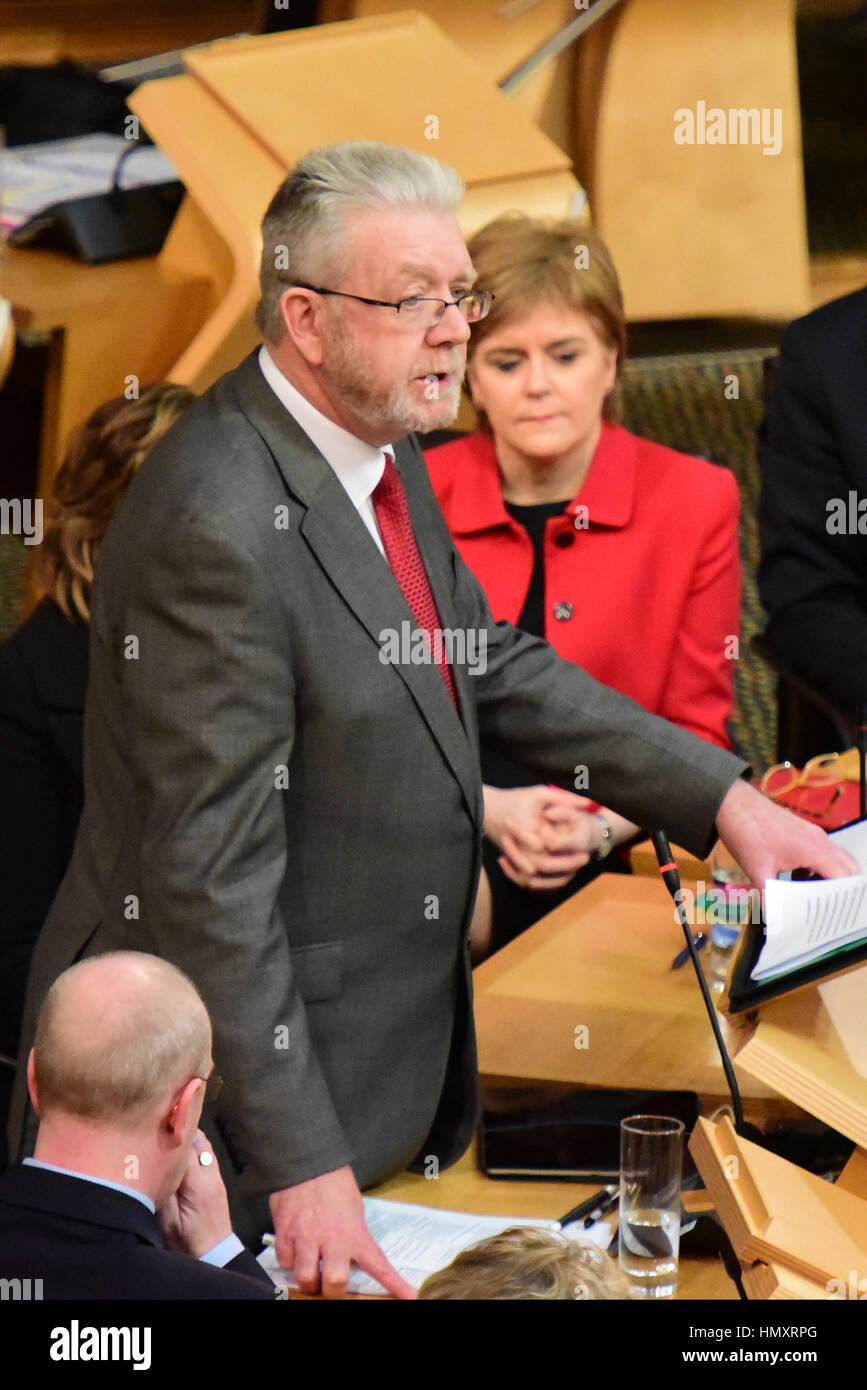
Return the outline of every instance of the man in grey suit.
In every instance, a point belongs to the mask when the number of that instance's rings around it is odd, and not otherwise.
[[[642,825],[660,825],[691,850],[704,854],[719,832],[755,880],[801,862],[827,874],[849,872],[853,862],[816,830],[775,807],[742,782],[743,763],[652,716],[558,657],[547,643],[492,620],[481,589],[454,549],[412,434],[454,420],[471,321],[486,310],[454,213],[463,191],[454,172],[411,151],[359,141],[312,152],[296,165],[273,199],[263,223],[262,298],[257,319],[267,346],[217,381],[155,449],[116,513],[102,548],[94,593],[85,753],[85,810],[72,861],[34,959],[24,1031],[55,975],[81,955],[128,947],[166,956],[197,982],[213,1020],[215,1061],[226,1083],[213,1138],[231,1197],[269,1198],[279,1257],[306,1289],[339,1293],[354,1261],[402,1297],[412,1294],[369,1237],[359,1191],[414,1162],[450,1164],[469,1144],[477,1112],[467,935],[478,876],[482,809],[478,741],[506,750],[543,780],[570,784],[577,766],[588,768],[591,795]],[[26,1097],[19,1092],[11,1132],[27,1146]]]

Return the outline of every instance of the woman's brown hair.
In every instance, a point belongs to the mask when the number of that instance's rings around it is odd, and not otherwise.
[[[627,334],[622,292],[609,249],[589,223],[572,220],[536,220],[520,212],[505,213],[480,229],[467,243],[481,289],[493,291],[496,297],[488,316],[473,326],[467,352],[469,365],[484,340],[509,320],[521,317],[541,304],[555,303],[585,313],[603,344],[616,350],[618,378],[626,355]],[[620,412],[616,385],[603,404],[603,417],[617,421]],[[479,410],[480,422],[485,425],[484,413]]]
[[[189,388],[169,382],[144,388],[138,398],[115,397],[98,407],[73,434],[65,457],[55,479],[48,504],[43,542],[34,555],[30,576],[28,612],[45,598],[54,600],[68,619],[90,620],[89,600],[98,550],[117,505],[148,453],[196,396]]]

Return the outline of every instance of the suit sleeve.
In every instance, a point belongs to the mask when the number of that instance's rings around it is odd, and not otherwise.
[[[702,499],[703,529],[698,540],[698,555],[677,625],[677,638],[672,647],[660,715],[701,738],[726,748],[730,746],[727,724],[733,708],[733,688],[737,649],[731,646],[732,639],[739,641],[740,623],[741,579],[738,532],[739,498],[736,480],[725,468],[717,468],[712,476],[713,492]]]
[[[247,552],[208,523],[188,518],[161,537],[135,579],[122,621],[125,630],[112,634],[126,708],[128,747],[142,819],[142,917],[158,952],[187,972],[201,990],[213,1022],[215,1062],[227,1085],[218,1110],[220,1127],[242,1171],[241,1184],[248,1192],[272,1192],[342,1166],[352,1158],[310,1040],[304,1006],[290,967],[290,929],[276,903],[286,864],[286,831],[282,800],[292,789],[278,789],[278,769],[288,767],[293,746],[295,693],[289,632],[269,580]],[[138,657],[125,659],[132,636],[138,641]]]
[[[578,781],[578,789],[647,829],[662,828],[689,851],[704,857],[716,839],[715,817],[727,790],[748,769],[740,759],[645,711],[638,703],[591,678],[583,669],[559,656],[551,645],[503,622],[494,624],[479,582],[455,552],[457,607],[467,625],[486,632],[486,668],[473,678],[481,742],[522,763],[542,780],[574,786],[577,772],[586,770],[587,781]]]
[[[796,323],[784,334],[776,380],[759,435],[759,455],[762,473],[760,594],[769,616],[768,638],[786,664],[854,712],[867,697],[867,550],[863,534],[835,534],[829,504],[834,498],[847,505],[853,482],[847,470],[825,380],[828,364],[812,352],[805,325]]]

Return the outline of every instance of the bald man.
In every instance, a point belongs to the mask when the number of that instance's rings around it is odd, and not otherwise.
[[[39,1280],[37,1296],[47,1299],[274,1299],[275,1287],[232,1231],[225,1188],[215,1158],[198,1125],[213,1067],[210,1019],[191,980],[171,964],[144,953],[118,952],[89,958],[61,973],[43,1002],[28,1063],[28,1088],[39,1125],[34,1155],[0,1176],[0,1280]]]

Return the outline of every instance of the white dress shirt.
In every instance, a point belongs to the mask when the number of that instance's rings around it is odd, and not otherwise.
[[[394,457],[392,446],[380,448],[363,441],[327,417],[306,398],[280,371],[263,344],[257,358],[265,379],[283,405],[306,433],[334,471],[381,553],[385,554],[372,502],[372,495],[383,475],[386,453]]]

